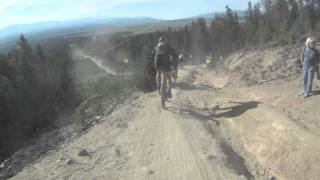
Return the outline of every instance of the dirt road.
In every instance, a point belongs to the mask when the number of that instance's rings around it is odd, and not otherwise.
[[[318,178],[320,154],[318,150],[320,145],[316,140],[318,136],[302,128],[285,113],[272,104],[276,101],[264,100],[256,89],[256,96],[246,93],[248,89],[241,88],[241,81],[236,85],[230,86],[230,76],[208,75],[209,71],[202,67],[189,66],[179,73],[179,80],[173,92],[173,97],[168,103],[168,110],[163,110],[160,105],[160,98],[157,92],[146,94],[136,94],[135,100],[124,104],[117,110],[87,132],[65,145],[58,152],[51,152],[41,160],[27,167],[20,173],[11,179],[134,179],[176,180],[255,179],[313,179]],[[84,149],[89,153],[83,156],[78,153]]]

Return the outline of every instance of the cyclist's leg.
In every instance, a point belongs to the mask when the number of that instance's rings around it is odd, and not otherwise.
[[[168,97],[171,98],[172,96],[171,92],[172,82],[172,78],[171,71],[168,71],[164,74],[166,74],[166,79],[167,79],[166,83],[168,90],[167,88],[168,92]]]
[[[171,70],[171,74],[170,72],[171,76],[171,83],[174,82],[175,82],[175,76],[174,72],[175,74],[174,69],[173,67]]]
[[[159,71],[161,81],[160,92],[160,93],[165,92],[166,88],[167,76],[165,72],[166,71],[160,70]]]
[[[159,69],[158,69],[156,73],[156,82],[158,90],[160,90],[161,84],[161,73]]]
[[[163,70],[159,70],[159,73],[161,77],[160,90],[160,96],[162,108],[165,108],[166,94],[166,80],[165,75]]]
[[[160,73],[161,71],[161,91],[162,89],[166,90],[166,88],[170,88],[171,86],[171,78],[170,71],[161,70]]]
[[[171,90],[172,84],[172,79],[171,72],[169,72],[167,73],[168,79],[167,77],[168,81],[168,89]]]

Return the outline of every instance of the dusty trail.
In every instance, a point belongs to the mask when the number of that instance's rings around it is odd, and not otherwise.
[[[246,170],[244,174],[235,170],[232,165],[228,164],[227,156],[223,152],[219,139],[215,139],[203,125],[204,124],[194,117],[180,116],[181,108],[178,101],[180,101],[178,94],[182,94],[183,89],[178,88],[173,91],[174,97],[168,104],[169,110],[164,110],[160,108],[160,99],[158,93],[153,93],[142,96],[129,104],[125,105],[110,116],[102,123],[95,126],[88,132],[64,147],[60,150],[49,155],[37,163],[26,168],[19,174],[11,179],[135,179],[139,180],[144,179],[170,179],[174,180],[181,179],[229,179],[246,179],[246,176],[251,177],[250,173]],[[78,153],[81,149],[86,149],[89,153],[91,157],[79,157]],[[193,74],[187,73],[182,75],[181,79],[188,79]],[[70,163],[65,163],[67,158]]]
[[[320,166],[316,163],[320,160],[318,134],[301,127],[288,113],[283,111],[276,105],[280,101],[277,94],[264,98],[264,87],[248,92],[248,87],[243,87],[241,80],[235,82],[236,77],[232,77],[208,71],[205,67],[189,66],[180,72],[177,86],[173,91],[173,97],[168,104],[168,110],[163,110],[160,105],[160,98],[157,92],[146,94],[137,94],[135,100],[124,104],[101,123],[96,125],[86,133],[69,143],[64,145],[59,151],[49,153],[46,157],[27,167],[20,173],[11,179],[134,179],[174,180],[251,179],[272,179],[276,177],[280,179],[319,179]],[[81,149],[86,149],[90,155],[84,157],[77,155]]]
[[[182,179],[235,179],[240,178],[223,165],[224,164],[213,159],[208,159],[209,155],[213,156],[217,156],[217,152],[218,148],[216,142],[210,136],[199,122],[192,119],[179,118],[177,115],[169,111],[164,111],[158,107],[159,102],[158,98],[146,105],[150,107],[149,112],[142,112],[142,115],[146,115],[141,123],[145,125],[142,134],[135,150],[134,158],[128,163],[137,168],[133,174],[123,179],[126,179]]]

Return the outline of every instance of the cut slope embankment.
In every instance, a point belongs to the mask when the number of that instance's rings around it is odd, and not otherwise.
[[[216,113],[214,117],[218,117],[224,136],[230,136],[231,144],[241,149],[274,175],[280,179],[320,179],[320,168],[319,164],[320,156],[320,144],[318,140],[320,136],[319,87],[319,81],[315,80],[315,85],[314,89],[315,95],[306,99],[299,95],[302,90],[302,75],[295,63],[298,56],[299,48],[289,47],[276,47],[262,51],[258,50],[250,51],[246,51],[235,53],[225,60],[224,65],[217,71],[208,71],[198,78],[198,83],[205,83],[209,85],[221,84],[221,79],[224,79],[225,86],[219,91],[218,97],[206,98],[206,104],[216,104],[220,107],[215,109]]]

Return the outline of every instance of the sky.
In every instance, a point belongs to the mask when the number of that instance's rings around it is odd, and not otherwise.
[[[196,15],[224,11],[226,5],[235,10],[243,10],[247,8],[248,0],[0,0],[0,30],[11,25],[20,24],[28,24],[32,23],[59,20],[59,21],[89,17],[150,17],[169,20],[195,16]]]

